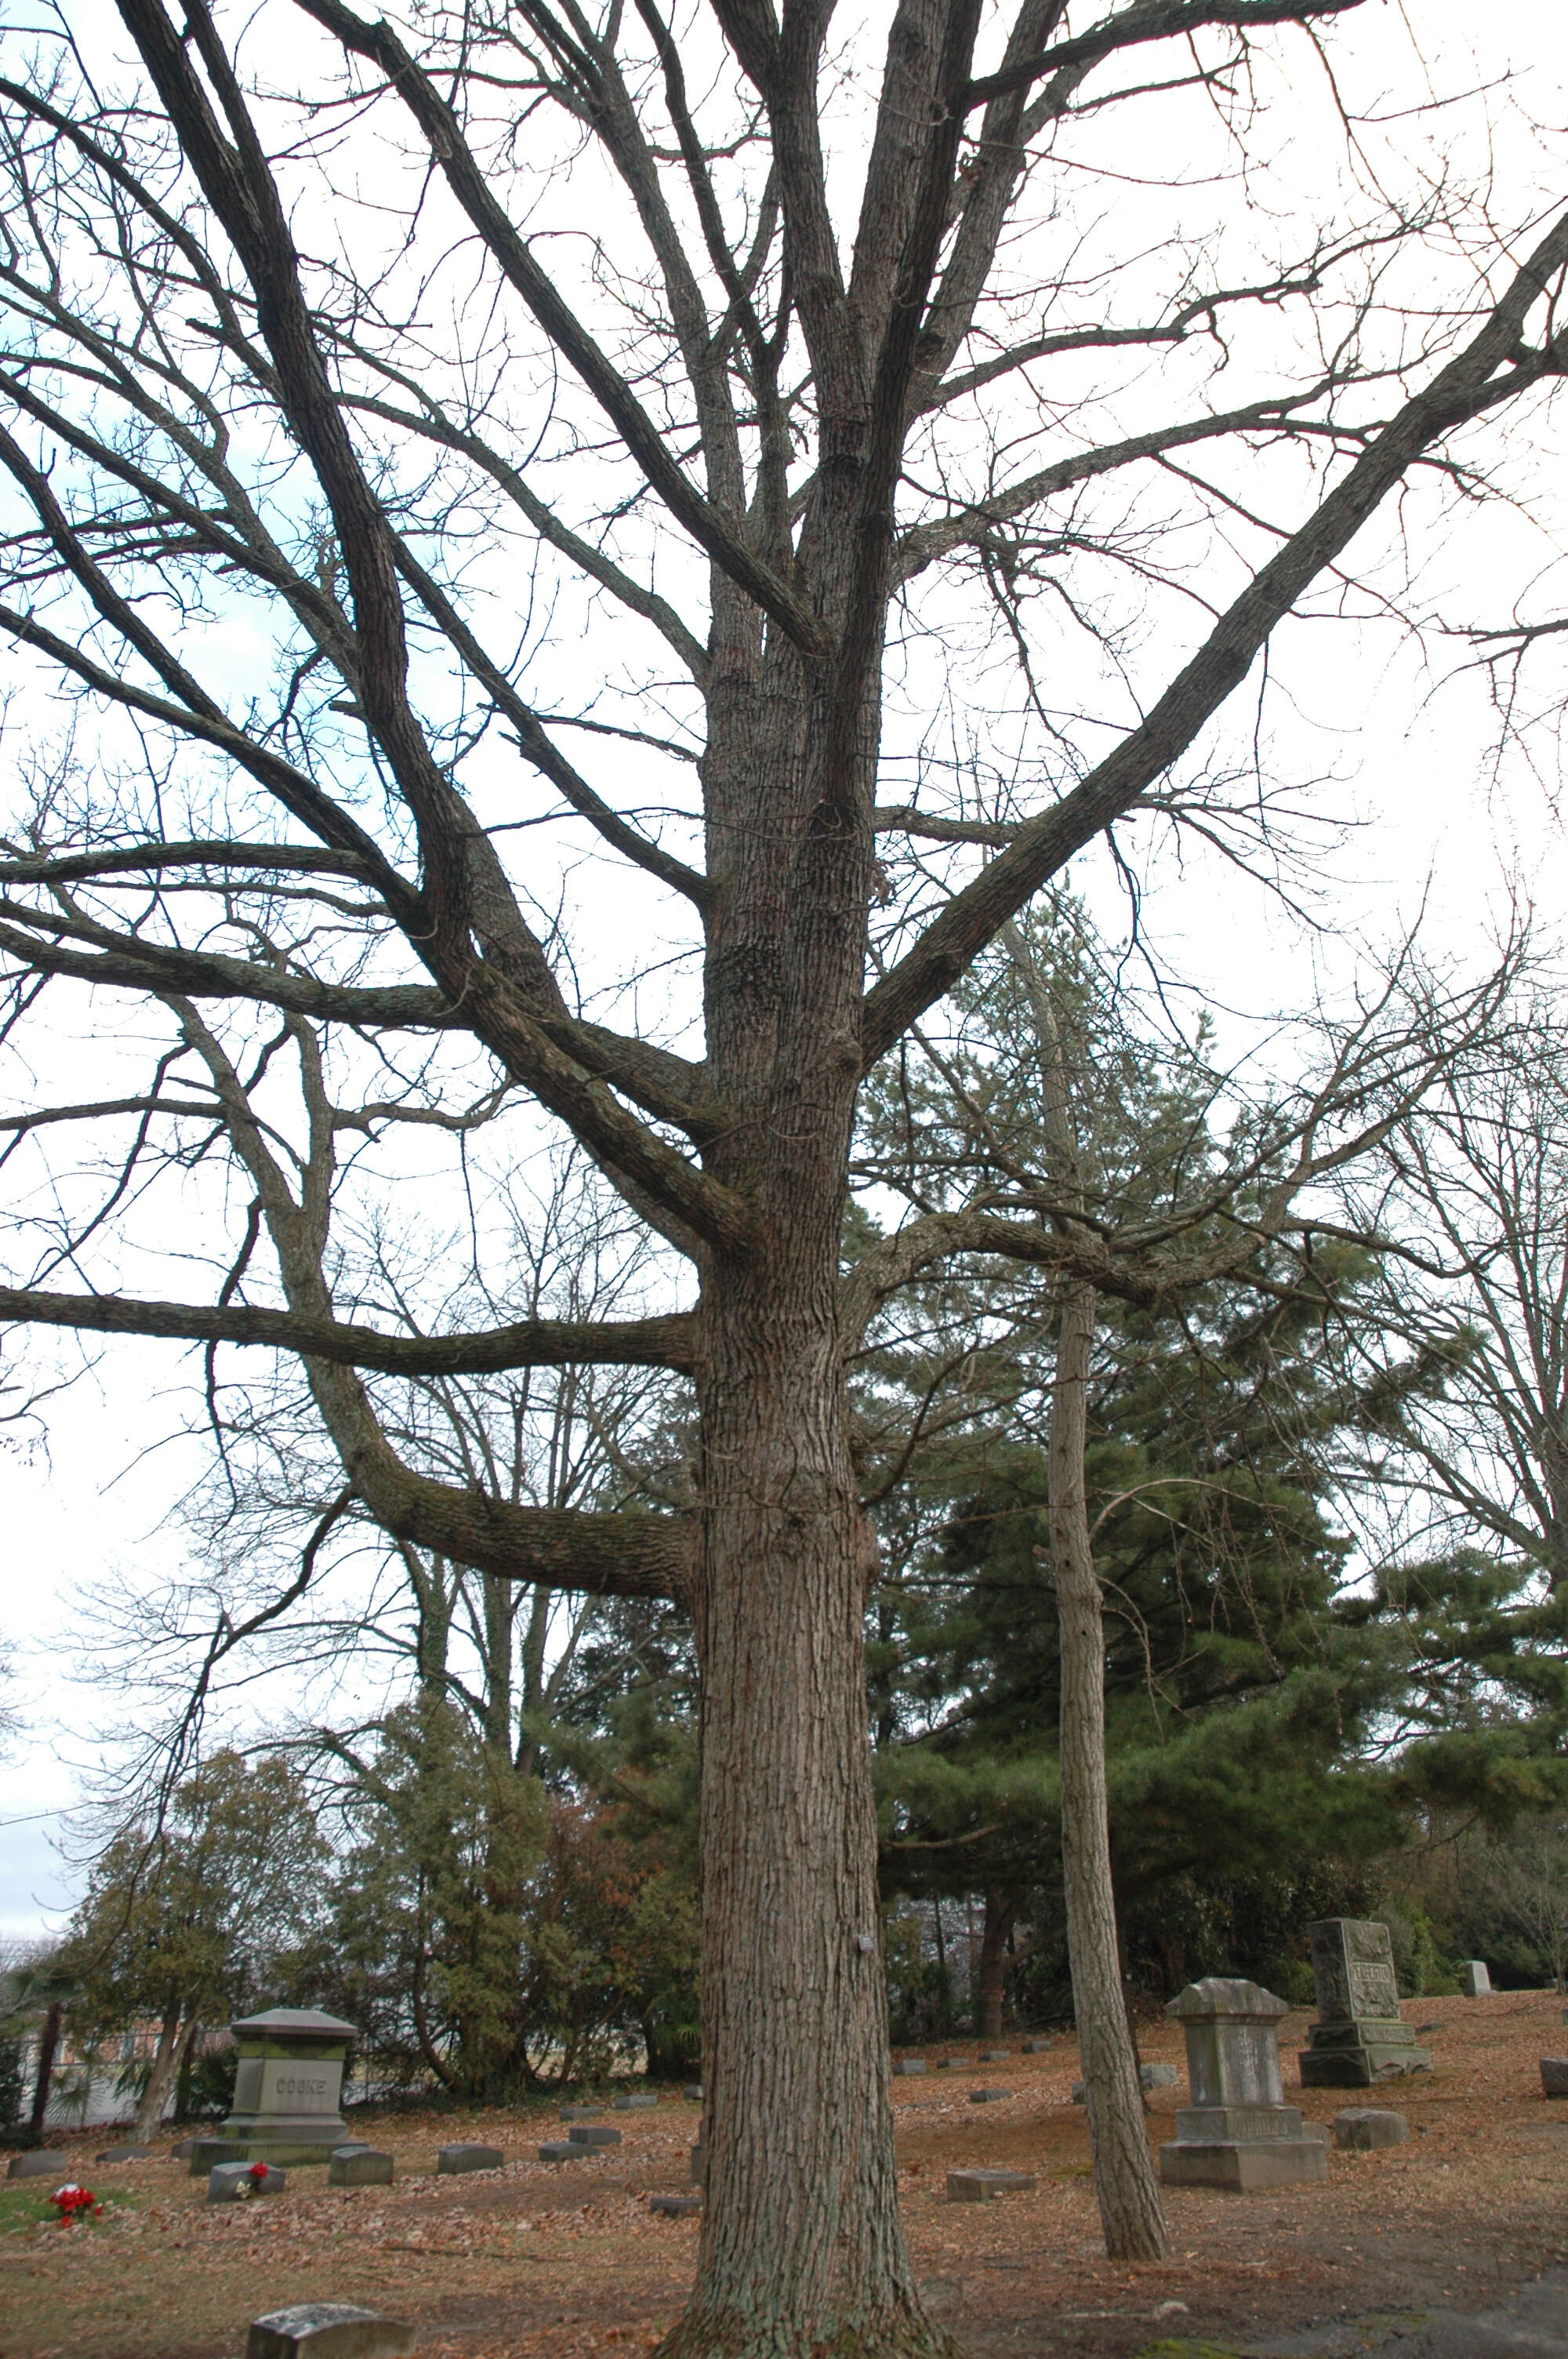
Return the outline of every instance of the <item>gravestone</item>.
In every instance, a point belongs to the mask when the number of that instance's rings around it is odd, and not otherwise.
[[[1568,2096],[1568,2060],[1557,2059],[1541,2059],[1540,2071],[1543,2095],[1549,2097]]]
[[[190,2149],[189,2174],[201,2177],[221,2163],[260,2160],[283,2165],[328,2163],[331,2151],[350,2135],[340,2110],[343,2070],[349,2043],[359,2036],[352,2026],[316,2010],[276,2007],[231,2024],[238,2058],[232,2109],[214,2136],[195,2139]]]
[[[603,2148],[617,2146],[622,2142],[622,2133],[610,2125],[582,2123],[573,2124],[568,2132],[568,2141],[574,2145],[588,2149]]]
[[[979,2168],[949,2169],[946,2174],[946,2192],[949,2201],[988,2201],[1000,2193],[1033,2190],[1038,2182],[1035,2174],[999,2169]]]
[[[1326,2179],[1326,2151],[1323,2140],[1305,2132],[1300,2109],[1283,2104],[1277,2024],[1289,2011],[1287,2003],[1244,1979],[1211,1977],[1187,1986],[1165,2008],[1184,2029],[1191,2104],[1176,2114],[1177,2138],[1160,2147],[1161,2179],[1169,2185],[1214,2187],[1244,2191]]]
[[[270,2313],[252,2322],[246,2343],[246,2359],[407,2359],[418,2347],[413,2327],[353,2305],[309,2302]]]
[[[111,2147],[96,2154],[93,2160],[100,2164],[121,2164],[152,2158],[153,2149],[146,2147],[128,2144]]]
[[[8,2164],[6,2176],[9,2180],[39,2177],[62,2178],[70,2169],[66,2154],[54,2150],[36,2149],[14,2157]]]
[[[688,2216],[701,2212],[703,2200],[699,2192],[654,2195],[649,2199],[649,2211],[656,2216],[674,2217]]]
[[[1334,2144],[1343,2150],[1360,2151],[1379,2149],[1408,2141],[1411,2133],[1407,2117],[1395,2112],[1359,2107],[1343,2109],[1334,2116]]]
[[[366,2146],[356,2146],[336,2149],[330,2158],[329,2183],[333,2186],[351,2187],[393,2184],[395,2172],[394,2158],[390,2153],[375,2150]]]
[[[230,2160],[211,2167],[207,2173],[207,2199],[208,2202],[237,2203],[287,2192],[287,2172],[276,2164]]]
[[[1462,1962],[1461,1968],[1462,1989],[1465,1995],[1490,1995],[1492,1987],[1487,1963],[1479,1959]]]
[[[1299,2061],[1303,2087],[1365,2087],[1432,2068],[1432,2052],[1416,2045],[1414,2030],[1400,2019],[1390,1932],[1381,1922],[1334,1918],[1309,1926],[1318,2015]]]
[[[449,2144],[438,2150],[437,2175],[456,2175],[503,2169],[505,2164],[503,2151],[480,2143],[464,2142]]]
[[[614,2102],[614,2110],[627,2110],[657,2108],[658,2097],[652,2093],[633,2093],[618,2096]]]

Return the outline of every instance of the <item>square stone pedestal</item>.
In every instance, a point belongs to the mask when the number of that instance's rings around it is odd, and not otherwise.
[[[1193,2104],[1176,2113],[1177,2138],[1160,2147],[1161,2179],[1168,2185],[1206,2187],[1245,2192],[1326,2179],[1326,2149],[1321,2138],[1305,2131],[1300,2109],[1284,2104],[1276,2036],[1278,2022],[1289,2010],[1286,2004],[1255,1984],[1240,1979],[1212,1977],[1187,1986],[1165,2010],[1183,2022]]]
[[[190,2152],[190,2174],[203,2177],[219,2163],[263,2161],[279,2166],[328,2165],[332,2151],[350,2136],[340,2110],[342,2078],[349,2043],[359,2035],[352,2026],[315,2010],[277,2007],[231,2025],[239,2054],[233,2109],[214,2136],[195,2140]]]

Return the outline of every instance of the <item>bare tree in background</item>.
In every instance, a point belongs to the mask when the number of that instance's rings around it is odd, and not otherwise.
[[[17,681],[75,697],[76,765],[45,766],[0,865],[17,1076],[56,1071],[73,1027],[91,1082],[9,1119],[15,1141],[104,1140],[19,1189],[11,1320],[297,1354],[351,1504],[402,1543],[508,1582],[687,1603],[702,1663],[706,2211],[679,2353],[932,2350],[897,2219],[860,1647],[872,1538],[859,1500],[844,1367],[878,1294],[970,1249],[1104,1276],[1098,1243],[1006,1203],[915,1223],[849,1306],[839,1282],[857,1089],[1063,864],[1156,797],[1205,824],[1205,732],[1268,644],[1412,472],[1474,489],[1484,456],[1460,429],[1535,408],[1568,358],[1554,304],[1568,255],[1568,216],[1502,239],[1487,207],[1362,164],[1368,127],[1314,126],[1298,251],[1261,245],[1264,124],[1354,0],[1135,0],[1098,18],[1040,0],[994,20],[973,0],[897,0],[883,47],[813,0],[724,0],[675,31],[650,0],[593,18],[571,0],[372,19],[339,0],[231,14],[120,0],[124,59],[94,23],[73,47],[18,35],[4,82],[6,550]],[[431,1180],[409,1122],[456,1126],[501,1092],[568,1131],[697,1280],[696,1300],[633,1316],[412,1334],[338,1289],[328,1240],[333,1191]],[[363,1379],[583,1364],[662,1367],[691,1380],[700,1436],[689,1511],[535,1506],[411,1466]],[[211,1270],[203,1299],[147,1300],[133,1278],[169,1246]],[[1096,194],[1157,153],[1159,120],[1172,169],[1109,233]],[[942,697],[961,716],[944,802],[930,729]],[[974,811],[973,776],[1009,776],[1009,809]],[[919,791],[878,805],[901,764]]]

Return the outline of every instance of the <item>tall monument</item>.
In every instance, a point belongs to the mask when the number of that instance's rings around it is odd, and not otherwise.
[[[1303,2087],[1364,2087],[1433,2068],[1431,2052],[1417,2046],[1413,2030],[1401,2019],[1389,1929],[1379,1921],[1336,1919],[1314,1922],[1309,1930],[1319,2020],[1309,2029],[1309,2046],[1299,2057]]]

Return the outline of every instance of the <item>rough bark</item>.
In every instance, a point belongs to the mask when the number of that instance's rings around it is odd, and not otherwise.
[[[1110,1854],[1105,1752],[1103,1605],[1090,1547],[1084,1478],[1086,1398],[1094,1327],[1094,1289],[1076,1280],[1065,1288],[1053,1395],[1049,1476],[1051,1552],[1057,1591],[1061,1673],[1060,1738],[1061,1814],[1069,1955],[1097,2191],[1108,2254],[1117,2259],[1162,2259],[1170,2252],[1123,1995]]]
[[[1002,2026],[1006,1947],[1016,1916],[1016,1906],[999,1891],[989,1888],[985,1896],[985,1909],[977,1987],[976,2021],[979,2038],[993,2040],[1000,2036]]]
[[[137,2140],[144,2143],[158,2135],[168,2096],[181,2072],[198,2025],[193,2013],[181,2021],[181,2007],[177,2001],[166,2010],[147,2083],[137,2104],[134,2131]]]

